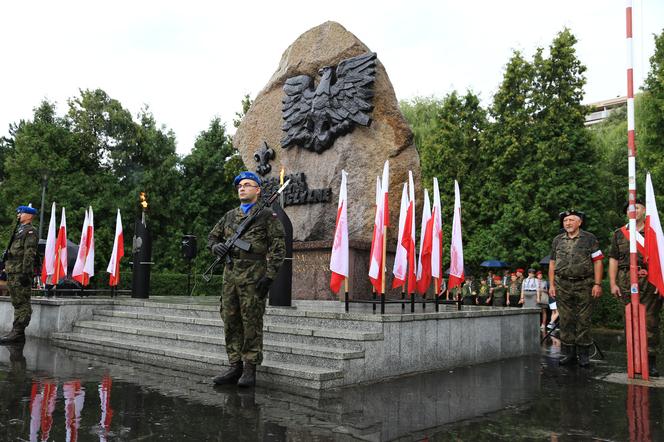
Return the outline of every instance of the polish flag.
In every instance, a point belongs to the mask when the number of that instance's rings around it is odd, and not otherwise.
[[[64,407],[65,411],[66,441],[71,442],[76,442],[78,439],[78,434],[81,417],[81,413],[83,409],[85,396],[85,390],[81,388],[81,385],[79,380],[65,382],[63,385],[63,394],[65,401]]]
[[[404,247],[403,242],[404,231],[409,204],[407,183],[404,183],[402,193],[400,208],[398,238],[393,269],[393,273],[394,277],[392,287],[394,288],[401,287],[406,283],[408,260],[407,249]],[[406,234],[409,235],[410,231]]]
[[[61,221],[55,245],[55,259],[53,275],[50,282],[55,285],[56,284],[67,276],[67,268],[68,264],[67,247],[66,222],[65,208],[63,206],[61,216]]]
[[[415,292],[417,279],[416,274],[416,231],[415,227],[416,223],[415,208],[416,210],[415,191],[413,176],[410,170],[408,183],[409,187],[409,205],[404,230],[406,232],[411,232],[403,236],[403,244],[408,253],[408,293],[411,294]]]
[[[433,223],[431,213],[429,194],[427,188],[424,191],[424,201],[421,224],[421,233],[419,255],[417,271],[417,291],[421,294],[425,294],[431,282],[431,261],[432,243]]]
[[[452,230],[452,237],[450,253],[450,271],[448,289],[450,290],[457,286],[460,286],[465,279],[464,274],[464,267],[461,222],[461,208],[459,187],[457,182],[455,179],[455,195],[454,212]]]
[[[650,173],[648,173],[646,179],[646,210],[645,233],[645,259],[648,266],[648,281],[656,287],[660,296],[664,297],[664,236],[658,214],[654,192]]]
[[[55,222],[56,224],[55,216],[56,206],[53,201],[48,231],[43,264],[41,278],[42,284],[50,283],[47,279],[48,277],[53,275],[55,268],[55,257],[56,231]]]
[[[389,222],[388,197],[389,179],[389,161],[385,161],[382,178],[377,178],[376,211],[370,259],[370,265],[369,276],[372,284],[378,293],[384,293],[383,283],[385,264],[383,261],[383,251],[385,235]]]
[[[342,174],[335,231],[334,240],[330,263],[330,269],[332,273],[330,281],[330,288],[334,293],[338,293],[344,281],[349,275],[349,244],[348,229],[347,206],[348,201],[347,196],[347,172],[342,169]]]
[[[86,287],[89,283],[89,279],[94,273],[94,238],[93,215],[92,209],[90,206],[89,210],[86,210],[79,248],[78,250],[77,259],[72,274],[73,278]]]
[[[433,181],[433,203],[432,222],[433,226],[432,231],[431,273],[433,277],[439,280],[443,277],[442,270],[442,235],[442,222],[441,205],[438,181],[434,176]]]
[[[118,208],[117,214],[115,236],[112,254],[107,268],[107,272],[110,273],[109,280],[109,286],[117,286],[120,280],[120,262],[124,254],[124,244],[122,224],[120,211]]]

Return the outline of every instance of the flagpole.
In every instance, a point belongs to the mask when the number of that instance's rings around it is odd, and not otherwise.
[[[344,289],[345,307],[345,311],[348,312],[349,312],[349,288],[348,277],[344,278]]]
[[[628,362],[628,378],[634,378],[635,374],[640,374],[644,380],[649,380],[647,353],[647,343],[641,339],[644,334],[641,329],[645,327],[645,309],[640,303],[638,279],[638,262],[636,240],[636,169],[635,123],[634,112],[633,69],[632,0],[627,0],[626,13],[627,67],[627,122],[628,144],[628,186],[629,192],[628,205],[630,260],[630,303],[626,308],[626,326]]]
[[[385,310],[386,280],[385,282],[386,276],[386,257],[387,235],[387,226],[384,226],[383,235],[382,258],[382,272],[381,291],[382,289],[381,298],[381,314],[385,314]]]

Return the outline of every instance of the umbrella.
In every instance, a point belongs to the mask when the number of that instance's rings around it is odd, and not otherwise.
[[[550,255],[547,255],[540,260],[539,264],[545,266],[545,265],[549,265],[550,261]]]
[[[497,268],[507,268],[509,267],[509,263],[503,261],[495,260],[485,260],[487,261],[483,261],[480,265],[480,267]]]

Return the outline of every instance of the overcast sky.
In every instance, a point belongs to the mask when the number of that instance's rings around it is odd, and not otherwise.
[[[232,131],[232,120],[244,94],[256,95],[275,71],[284,50],[303,32],[329,19],[339,22],[375,52],[386,68],[399,99],[430,95],[441,97],[453,90],[473,89],[488,105],[502,78],[503,69],[513,50],[521,50],[529,59],[537,46],[547,47],[560,29],[568,26],[578,39],[578,56],[588,69],[585,103],[626,95],[625,50],[625,0],[585,0],[419,1],[249,1],[81,1],[0,1],[0,46],[2,57],[0,84],[0,136],[7,134],[8,124],[32,117],[32,111],[43,98],[57,102],[60,115],[66,111],[66,99],[78,95],[78,89],[101,88],[135,114],[147,104],[158,122],[175,131],[179,153],[189,152],[198,133],[206,128],[213,117],[219,116]],[[664,30],[664,0],[634,0],[634,54],[636,88],[647,73],[648,61],[654,50],[653,35]]]

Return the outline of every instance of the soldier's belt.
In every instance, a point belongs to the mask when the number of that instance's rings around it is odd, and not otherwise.
[[[234,260],[248,260],[261,261],[265,260],[265,255],[255,253],[243,252],[244,253],[237,254],[233,254],[231,255]]]
[[[565,279],[569,281],[575,282],[582,281],[592,278],[592,275],[590,275],[579,277],[571,277],[562,275],[558,275],[559,278]]]

